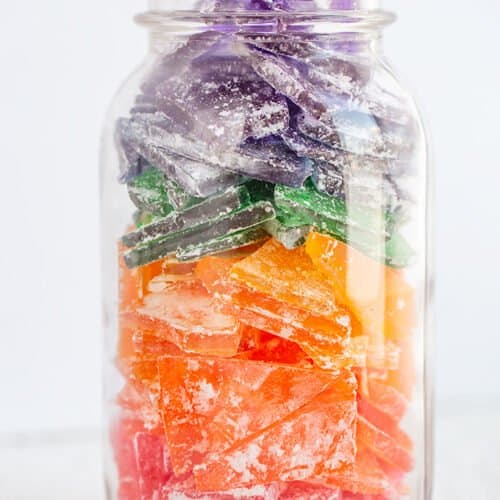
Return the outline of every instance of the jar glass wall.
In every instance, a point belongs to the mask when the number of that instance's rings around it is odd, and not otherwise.
[[[427,262],[427,192],[426,149],[421,122],[412,100],[384,60],[381,50],[381,29],[392,17],[381,11],[311,11],[306,0],[299,10],[254,8],[253,1],[232,13],[226,2],[208,4],[199,12],[152,11],[137,18],[150,28],[151,50],[143,65],[129,78],[112,103],[102,142],[102,214],[104,322],[106,346],[105,388],[107,423],[106,474],[109,499],[245,498],[260,499],[357,499],[430,498],[429,388],[426,382]]]

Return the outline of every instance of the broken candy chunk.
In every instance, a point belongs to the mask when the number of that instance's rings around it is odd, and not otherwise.
[[[322,315],[333,320],[339,312],[335,300],[332,287],[323,276],[315,267],[303,248],[288,250],[277,241],[272,239],[251,255],[233,266],[230,273],[230,277],[240,283],[252,289],[316,314]]]
[[[350,493],[364,495],[380,495],[384,498],[399,498],[394,490],[394,486],[375,456],[362,445],[358,445],[355,462],[347,466],[339,472],[324,478],[325,484],[334,487],[338,487]],[[347,499],[352,497],[346,495]]]
[[[140,495],[141,496],[137,498],[148,499],[158,498],[163,486],[173,474],[169,461],[167,450],[165,446],[165,439],[163,435],[159,435],[143,432],[135,435],[134,440],[134,444],[138,474],[138,480]]]
[[[156,103],[159,109],[175,118],[180,116],[188,117],[189,133],[192,138],[207,143],[211,148],[233,149],[250,137],[259,138],[279,132],[288,126],[288,109],[286,99],[268,84],[257,76],[247,64],[233,56],[213,56],[200,60],[199,64],[194,63],[188,74],[178,76],[174,75],[156,88]]]
[[[403,394],[393,387],[385,383],[382,383],[372,376],[368,375],[367,380],[367,385],[366,390],[361,392],[361,397],[365,400],[372,406],[382,413],[399,422],[405,414],[408,406],[408,399]]]
[[[238,317],[241,322],[256,328],[297,343],[303,351],[311,357],[317,365],[325,369],[330,369],[356,365],[358,358],[358,349],[346,351],[352,327],[349,315],[340,308],[332,319],[299,308],[290,303],[278,300],[266,294],[251,289],[229,278],[229,274],[235,262],[241,264],[242,260],[207,257],[199,262],[196,267],[195,273],[204,284],[224,305],[223,309]],[[355,358],[349,358],[352,352]]]
[[[124,321],[140,330],[155,333],[159,338],[173,343],[186,352],[231,356],[237,352],[240,339],[240,326],[234,317],[217,311],[213,299],[200,282],[179,282],[164,290],[156,293],[150,293],[144,297],[144,304],[134,313],[125,314]]]
[[[231,188],[223,193],[205,200],[194,206],[178,212],[174,212],[163,218],[150,224],[144,226],[137,230],[127,234],[122,239],[124,244],[128,247],[132,247],[138,244],[163,236],[167,236],[171,234],[181,234],[189,229],[200,226],[212,220],[221,218],[243,206],[248,200],[249,195],[245,187]]]
[[[250,436],[227,450],[210,455],[205,462],[195,468],[195,478],[197,486],[201,489],[210,491],[249,485],[264,484],[277,481],[291,481],[314,480],[333,473],[354,462],[356,450],[355,439],[355,383],[349,371],[337,373],[336,379],[327,389],[299,408],[260,432]]]
[[[304,405],[330,386],[345,388],[346,384],[354,384],[349,374],[338,375],[311,369],[236,359],[223,359],[212,357],[167,357],[159,360],[160,385],[162,395],[160,404],[175,472],[179,474],[191,470],[194,466],[203,462],[214,453],[220,453],[251,436],[260,432]],[[215,490],[246,485],[240,484],[225,484]],[[250,483],[254,485],[267,483]],[[349,385],[349,390],[355,389]]]
[[[292,227],[288,227],[280,222],[278,219],[272,219],[265,224],[266,231],[278,241],[287,249],[291,250],[303,245],[307,236],[311,229],[311,226],[307,225],[303,225]]]
[[[257,332],[252,340],[242,338],[242,343],[240,343],[240,353],[235,357],[241,359],[274,363],[292,364],[306,367],[312,365],[312,362],[303,350],[296,343],[260,330],[247,326],[244,330]],[[241,345],[245,339],[244,346]]]
[[[132,201],[139,210],[144,211],[161,216],[165,216],[175,209],[170,203],[166,183],[166,179],[164,174],[155,168],[150,168],[128,182],[128,189],[129,195]]]
[[[412,470],[413,466],[413,460],[411,452],[411,440],[402,431],[396,435],[391,435],[378,428],[364,417],[359,414],[357,424],[357,440],[369,449],[373,454],[386,463],[404,472],[408,472]]]
[[[205,242],[201,242],[185,246],[184,248],[179,249],[176,253],[177,258],[182,261],[190,261],[198,259],[206,255],[212,255],[249,246],[262,241],[268,238],[268,233],[263,226],[255,226],[255,227],[209,240]]]
[[[280,500],[342,500],[344,499],[342,491],[338,488],[329,488],[321,485],[305,482],[296,481],[296,482],[287,483],[280,496]]]
[[[269,220],[275,217],[275,212],[271,203],[263,201],[245,206],[229,213],[223,213],[215,217],[192,220],[186,229],[185,225],[186,221],[181,216],[179,223],[184,229],[171,232],[164,236],[159,236],[155,239],[144,241],[125,254],[125,261],[130,268],[143,265],[156,260],[177,254],[184,259],[184,251],[188,252],[194,247],[198,248],[208,241],[212,244],[220,239],[228,238],[232,235],[239,234],[246,230],[256,229]],[[152,228],[127,235],[127,241],[132,245],[137,238],[141,238],[150,229],[154,233],[161,229],[153,222]],[[172,224],[170,218],[167,218],[160,223]],[[220,247],[215,246],[214,252],[220,251]],[[194,209],[201,210],[197,205]]]
[[[146,432],[142,421],[136,418],[122,418],[113,424],[111,431],[111,441],[113,446],[118,475],[118,500],[136,500],[142,498],[153,498],[160,493],[161,486],[172,473],[167,466],[168,460],[165,454],[163,435]]]
[[[349,246],[333,238],[312,231],[308,237],[306,244],[306,251],[316,266],[330,281],[335,290],[335,295],[339,302],[343,304],[357,316],[364,330],[379,341],[383,341],[383,336],[390,340],[398,340],[409,336],[415,324],[415,291],[406,281],[402,272],[387,267],[380,263],[375,261]]]

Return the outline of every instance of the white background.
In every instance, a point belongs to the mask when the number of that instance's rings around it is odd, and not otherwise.
[[[100,417],[100,331],[97,156],[99,132],[106,108],[117,86],[146,53],[146,34],[131,23],[131,15],[145,6],[140,0],[45,0],[3,1],[0,14],[0,123],[1,171],[0,212],[2,218],[0,292],[0,434],[46,430],[97,428]],[[464,0],[390,0],[385,5],[398,12],[401,20],[387,31],[386,52],[417,95],[431,132],[437,176],[436,242],[437,254],[437,396],[440,408],[474,404],[500,399],[500,231],[499,227],[500,205],[500,64],[498,54],[500,43],[500,1],[476,0],[473,4]]]

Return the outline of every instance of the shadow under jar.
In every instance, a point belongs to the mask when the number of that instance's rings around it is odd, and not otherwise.
[[[380,30],[394,18],[367,2],[291,0],[201,0],[178,12],[174,2],[151,1],[151,10],[136,19],[150,30],[150,51],[145,61],[118,92],[109,112],[102,147],[102,187],[106,432],[106,475],[109,500],[252,499],[382,500],[431,498],[430,393],[426,349],[429,302],[428,292],[427,159],[422,124],[413,102],[383,59]]]

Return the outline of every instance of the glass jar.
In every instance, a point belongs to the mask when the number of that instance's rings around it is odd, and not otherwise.
[[[180,12],[173,1],[151,1],[151,10],[136,19],[150,29],[150,53],[117,94],[109,113],[102,147],[102,184],[104,319],[106,346],[105,389],[107,423],[106,468],[108,498],[121,500],[228,499],[429,499],[431,495],[431,432],[426,337],[429,310],[426,147],[421,121],[413,101],[384,60],[380,32],[394,17],[369,2],[350,0],[204,0],[188,2]]]

